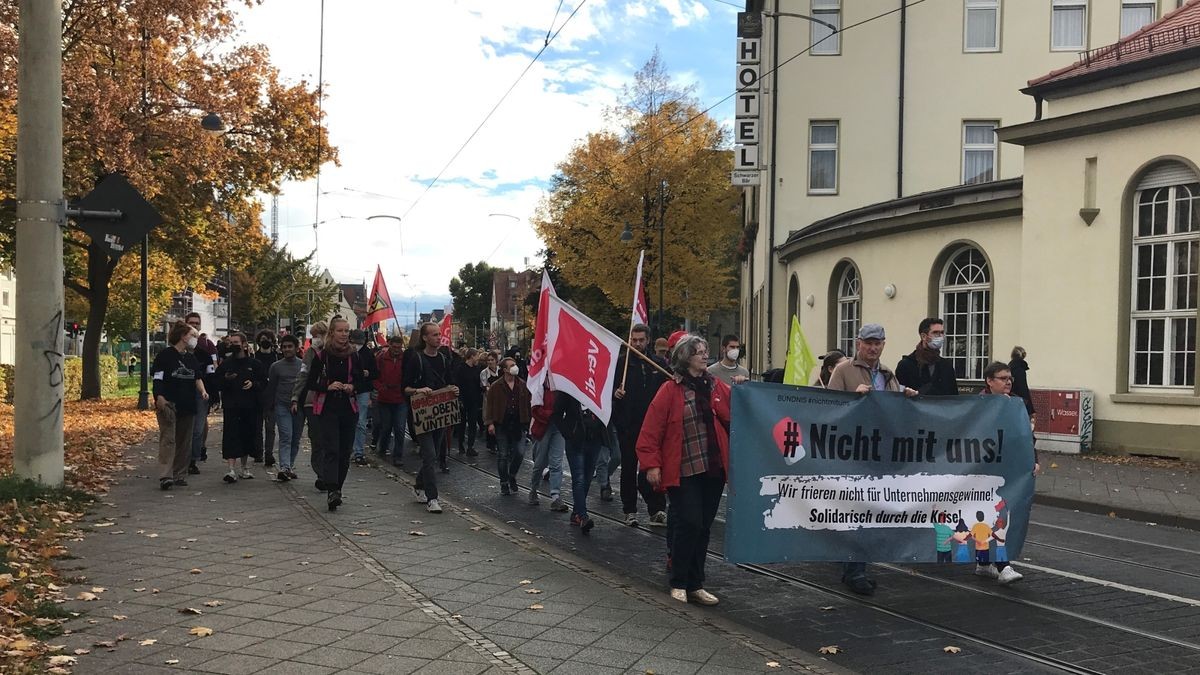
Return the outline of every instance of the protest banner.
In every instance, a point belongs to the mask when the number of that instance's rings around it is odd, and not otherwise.
[[[415,394],[410,397],[410,402],[413,418],[414,434],[421,434],[455,425],[461,421],[462,414],[460,400],[457,394],[451,388],[447,387],[427,394]]]
[[[986,550],[990,563],[1018,557],[1024,542],[1033,492],[1034,438],[1021,400],[998,396],[908,398],[890,391],[860,394],[766,383],[750,383],[733,388],[725,555],[730,561],[744,563],[811,561],[973,562]]]

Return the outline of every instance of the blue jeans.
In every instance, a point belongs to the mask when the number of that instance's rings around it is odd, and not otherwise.
[[[563,473],[562,469],[565,450],[565,440],[555,425],[550,424],[541,439],[535,442],[533,448],[534,464],[531,477],[531,492],[536,494],[539,488],[544,468],[550,468],[550,497],[555,498],[559,496]]]
[[[357,420],[357,424],[353,444],[353,458],[364,458],[364,446],[366,438],[368,423],[371,392],[368,391],[357,394],[357,403],[358,407]]]
[[[274,407],[274,417],[278,432],[278,460],[280,469],[293,470],[295,466],[295,460],[298,454],[300,442],[304,424],[304,415],[299,411],[293,415],[289,404],[276,403]]]
[[[192,434],[191,457],[193,463],[200,461],[203,447],[206,440],[208,429],[208,415],[210,407],[209,401],[203,399],[198,392],[196,396],[197,409],[193,424]]]
[[[596,464],[597,458],[602,446],[601,440],[582,440],[566,443],[566,455],[571,471],[573,514],[586,518],[588,514],[587,509],[587,497]]]
[[[393,463],[397,465],[402,464],[402,459],[408,411],[408,405],[404,403],[377,403],[379,426],[379,433],[377,445],[377,451],[381,457],[386,456],[388,452],[390,440],[394,440]]]
[[[607,439],[600,447],[596,461],[595,470],[595,476],[600,488],[611,488],[611,477],[620,467],[621,457],[616,435],[615,428],[610,428],[607,432]]]

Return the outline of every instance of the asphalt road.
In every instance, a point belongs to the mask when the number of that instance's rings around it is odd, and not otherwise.
[[[724,523],[715,523],[706,586],[723,599],[719,606],[708,611],[812,653],[834,644],[840,651],[829,660],[856,671],[898,673],[1027,673],[1031,672],[1120,673],[1200,672],[1200,533],[1047,507],[1035,507],[1025,550],[1016,565],[1026,578],[1008,588],[973,575],[973,566],[873,564],[879,588],[871,599],[852,595],[840,583],[840,567],[834,564],[732,565],[720,557]],[[568,525],[566,514],[550,513],[544,494],[539,508],[526,504],[527,493],[501,497],[493,457],[483,450],[477,466],[454,462],[449,475],[439,475],[439,487],[446,497],[531,531],[544,542],[548,555],[561,548],[620,573],[634,582],[666,590],[664,533],[661,529],[623,526],[619,499],[601,503],[594,485],[589,508],[598,525],[588,537]],[[529,485],[529,462],[519,477],[523,486]],[[958,647],[959,653],[946,654],[945,647]],[[405,458],[411,468],[417,458]]]

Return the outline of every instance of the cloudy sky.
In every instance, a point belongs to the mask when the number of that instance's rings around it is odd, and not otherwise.
[[[464,263],[485,260],[496,266],[521,267],[543,247],[528,222],[558,163],[586,133],[603,128],[603,114],[658,46],[672,76],[681,84],[692,85],[701,104],[707,107],[733,91],[736,2],[732,0],[583,0],[502,0],[331,0],[326,3],[324,55],[325,110],[333,144],[339,148],[341,167],[324,166],[318,217],[315,182],[286,184],[279,201],[280,242],[303,254],[314,249],[313,223],[318,221],[318,262],[341,281],[370,280],[378,262],[399,308],[411,309],[414,296],[421,312],[448,302],[448,282]],[[242,13],[243,40],[268,45],[275,65],[290,79],[316,82],[319,60],[320,0],[269,0]],[[548,31],[560,33],[490,119],[429,190],[430,184],[542,47]],[[713,110],[718,120],[733,116],[731,105]],[[393,215],[404,219],[366,219],[371,215]]]

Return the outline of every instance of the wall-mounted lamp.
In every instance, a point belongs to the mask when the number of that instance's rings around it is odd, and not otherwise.
[[[810,308],[814,306],[815,302],[815,297],[813,294],[809,294],[805,300],[806,303]]]
[[[893,284],[888,284],[883,288],[884,293],[887,298],[891,299],[895,297],[897,292],[896,286]]]

